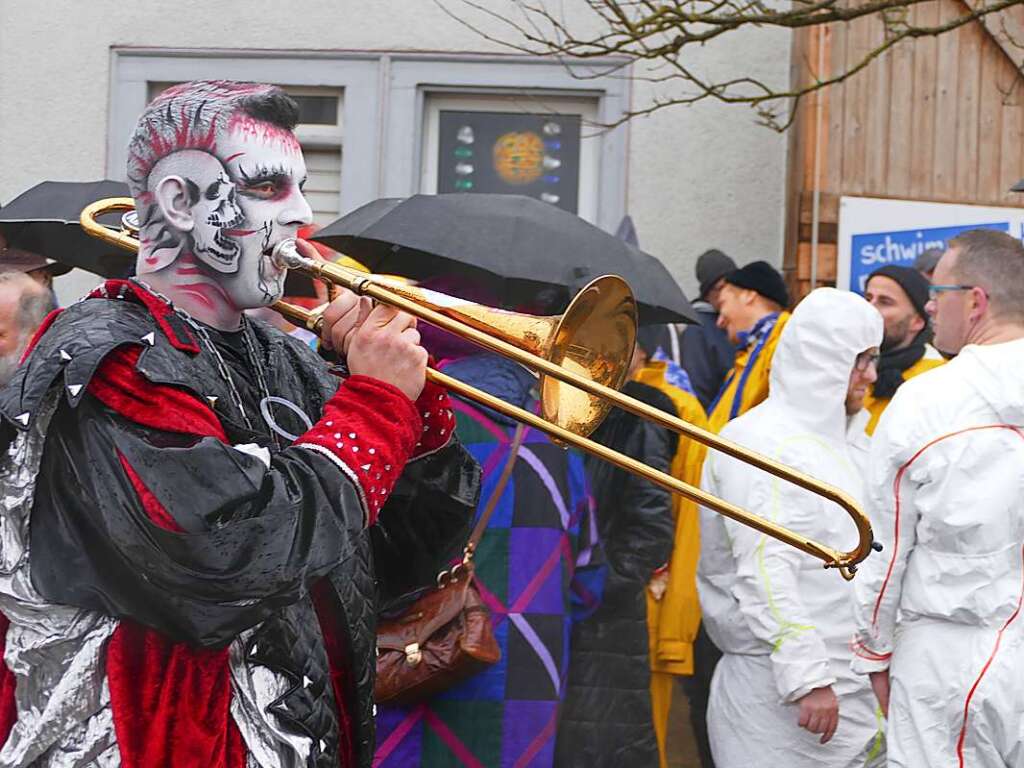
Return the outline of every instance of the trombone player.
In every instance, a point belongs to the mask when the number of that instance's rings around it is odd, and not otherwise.
[[[128,175],[141,226],[136,279],[106,282],[37,333],[29,359],[0,397],[4,536],[0,545],[0,607],[6,663],[0,671],[0,764],[5,765],[370,766],[373,742],[374,593],[402,593],[426,584],[459,547],[476,502],[478,467],[453,437],[447,393],[425,382],[426,358],[413,317],[342,291],[324,314],[323,340],[348,366],[341,382],[312,350],[242,313],[281,298],[284,276],[267,254],[312,219],[302,189],[307,171],[296,139],[297,105],[281,91],[268,85],[213,81],[187,83],[165,91],[144,111],[130,144]]]

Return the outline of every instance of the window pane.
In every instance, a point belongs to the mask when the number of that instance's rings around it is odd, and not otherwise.
[[[339,97],[335,95],[312,95],[306,94],[300,95],[289,93],[299,106],[300,116],[299,120],[300,124],[323,125],[337,125],[338,117]],[[148,100],[151,100],[168,88],[179,83],[150,81],[148,85]]]
[[[304,154],[308,174],[304,193],[313,211],[316,224],[325,225],[337,218],[339,209],[339,186],[342,160],[340,148],[304,148]]]
[[[336,125],[338,121],[338,96],[319,96],[290,94],[294,100],[298,103],[300,114],[299,122],[303,124],[330,125]]]
[[[440,110],[439,119],[438,166],[437,193],[468,192],[519,194],[534,197],[574,213],[578,210],[581,122],[580,114],[535,114],[508,112]]]

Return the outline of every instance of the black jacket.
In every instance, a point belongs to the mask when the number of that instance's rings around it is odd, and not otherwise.
[[[686,326],[682,338],[682,359],[681,364],[688,374],[695,393],[702,406],[707,410],[716,397],[735,361],[736,350],[730,342],[726,333],[716,326],[718,315],[711,306],[705,302],[694,302],[701,325]]]
[[[587,466],[597,507],[597,522],[609,567],[603,602],[594,615],[575,626],[572,638],[568,688],[558,733],[556,766],[593,768],[626,766],[640,768],[658,765],[658,751],[652,722],[649,686],[650,676],[645,588],[655,570],[668,562],[673,542],[674,525],[670,492],[634,475],[588,455]],[[593,436],[596,441],[668,473],[679,439],[666,429],[623,411],[614,410]],[[646,385],[630,381],[623,393],[675,414],[673,403],[666,395]]]
[[[670,324],[658,328],[656,339],[664,354],[685,370],[689,378],[694,393],[706,411],[713,402],[733,365],[735,358],[735,348],[729,341],[726,333],[716,326],[718,315],[709,303],[695,300],[693,304],[700,322],[694,325]]]
[[[478,493],[479,468],[457,442],[407,467],[374,527],[366,531],[355,485],[326,457],[308,450],[278,446],[259,415],[259,401],[237,376],[248,413],[257,414],[254,433],[239,423],[230,392],[208,351],[185,352],[171,341],[193,338],[189,329],[176,314],[158,319],[132,298],[90,299],[65,309],[0,396],[0,448],[33,423],[55,393],[58,401],[46,438],[31,518],[32,577],[35,588],[48,600],[135,620],[180,643],[222,648],[247,628],[258,627],[249,641],[253,659],[296,683],[272,708],[289,728],[327,746],[312,753],[309,765],[338,767],[337,717],[324,642],[310,596],[313,583],[328,579],[349,653],[347,702],[358,765],[371,765],[376,600],[431,583],[438,571],[463,545]],[[229,442],[150,429],[126,419],[87,392],[89,383],[104,357],[125,344],[143,348],[136,368],[149,382],[174,385],[212,403]],[[271,393],[288,398],[315,421],[339,382],[311,349],[263,324],[252,323]],[[186,533],[167,531],[150,522],[124,469],[125,461]],[[252,442],[271,450],[270,468],[229,446]],[[301,435],[306,425],[286,408],[274,414],[285,431]]]

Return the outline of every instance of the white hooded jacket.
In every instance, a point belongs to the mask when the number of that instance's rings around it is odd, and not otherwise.
[[[835,570],[825,570],[821,561],[708,510],[701,509],[701,556],[697,578],[705,623],[711,638],[724,653],[769,656],[779,700],[790,704],[817,687],[832,685],[838,696],[865,688],[866,681],[849,673],[852,589]],[[861,468],[857,466],[867,415],[863,411],[851,420],[845,412],[845,398],[855,358],[862,351],[880,344],[883,327],[881,315],[858,295],[821,288],[811,293],[797,308],[782,335],[773,362],[768,400],[725,426],[722,436],[841,488],[858,500],[862,498]],[[703,488],[757,514],[840,549],[849,549],[857,539],[854,526],[842,509],[806,491],[712,450],[704,463]]]
[[[857,624],[854,669],[864,673],[888,668],[897,620],[902,624],[922,618],[998,632],[1024,622],[1018,618],[1024,593],[1024,381],[1024,339],[995,345],[968,346],[951,362],[903,384],[883,416],[872,442],[866,488],[876,539],[885,546],[880,556],[869,558],[855,581]],[[992,649],[990,643],[979,649],[979,670]]]

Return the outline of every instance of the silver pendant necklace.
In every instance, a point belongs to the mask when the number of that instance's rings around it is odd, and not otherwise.
[[[213,356],[218,373],[227,386],[232,403],[239,413],[249,432],[256,433],[256,429],[246,410],[239,391],[224,359],[216,345],[210,337],[205,327],[184,310],[175,306],[171,300],[136,277],[129,278],[149,293],[167,304],[196,334],[204,348]],[[261,398],[265,400],[271,397],[266,380],[264,368],[256,347],[248,320],[243,313],[242,318],[242,332],[248,361],[254,370]],[[276,432],[271,430],[276,447],[280,448],[280,441]]]

